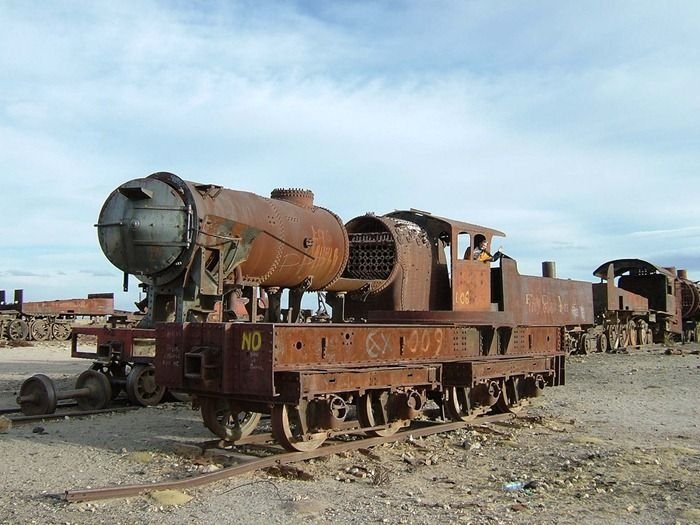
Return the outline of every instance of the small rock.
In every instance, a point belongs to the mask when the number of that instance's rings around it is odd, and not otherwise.
[[[0,433],[5,433],[12,428],[12,421],[8,418],[4,416],[0,416]]]
[[[164,490],[160,491],[155,491],[148,495],[155,503],[159,505],[159,510],[163,511],[163,506],[167,506],[182,505],[192,500],[193,497],[180,491],[174,490]]]

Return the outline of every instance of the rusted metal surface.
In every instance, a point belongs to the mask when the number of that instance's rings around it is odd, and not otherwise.
[[[185,181],[170,173],[157,173],[145,178],[127,182],[112,193],[103,206],[97,226],[100,243],[105,255],[122,271],[132,274],[155,289],[149,297],[149,319],[151,323],[170,320],[185,321],[191,312],[212,312],[216,299],[242,286],[284,287],[311,290],[322,289],[340,277],[348,258],[348,238],[343,224],[334,213],[311,204],[312,194],[298,190],[276,190],[274,198],[269,199],[249,193]],[[188,302],[178,289],[190,283],[200,289],[200,296]]]
[[[340,392],[355,392],[363,396],[368,389],[388,389],[398,385],[405,387],[424,387],[433,390],[439,387],[442,381],[440,365],[428,366],[401,366],[365,369],[344,369],[320,371],[305,371],[298,373],[278,373],[276,379],[281,401],[294,403],[301,399],[309,399],[315,396]]]
[[[440,388],[440,364],[463,361],[467,359],[487,359],[492,350],[496,357],[489,360],[496,363],[500,357],[523,355],[559,355],[561,351],[559,329],[522,328],[503,334],[484,328],[483,333],[452,325],[439,326],[345,325],[294,325],[211,323],[160,324],[156,331],[157,348],[155,364],[157,382],[169,388],[202,394],[227,396],[240,399],[250,398],[269,402],[294,401],[334,392],[356,392],[359,396],[369,389],[422,385],[432,390]],[[523,375],[532,371],[526,360],[510,360],[507,376],[516,375],[513,366],[521,363]]]
[[[61,316],[106,316],[114,313],[114,297],[112,293],[98,294],[89,294],[86,299],[68,299],[45,301],[23,301],[23,290],[14,290],[14,301],[9,303],[6,300],[6,290],[0,290],[0,311],[12,310],[27,315],[56,317]]]
[[[209,392],[218,395],[234,395],[268,399],[274,395],[272,359],[272,330],[262,330],[273,325],[254,324],[255,330],[251,330],[249,325],[226,323],[164,323],[157,326],[156,381],[167,388],[193,392]]]
[[[519,324],[536,326],[592,325],[594,321],[594,313],[591,292],[591,284],[587,282],[564,279],[541,278],[529,276],[517,276],[514,272],[509,274],[509,270],[514,271],[506,263],[512,261],[504,261],[503,270],[503,279],[504,309],[513,312]]]
[[[151,363],[155,355],[155,329],[125,328],[85,327],[77,327],[72,330],[71,339],[71,357],[96,360],[102,362],[118,361],[138,363]],[[91,336],[96,338],[96,345],[93,340],[83,341],[81,336]]]

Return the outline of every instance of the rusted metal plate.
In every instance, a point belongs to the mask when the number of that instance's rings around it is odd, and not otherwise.
[[[451,359],[456,356],[453,342],[454,326],[410,326],[354,325],[314,326],[275,325],[275,370],[289,370],[308,365],[330,366],[341,363],[351,365],[363,365],[418,361],[433,361],[439,359]],[[478,355],[478,349],[473,349],[474,355]]]
[[[465,363],[448,363],[443,366],[443,385],[448,386],[472,386],[481,381],[496,378],[542,373],[546,374],[557,373],[560,369],[559,361],[561,356],[541,357],[484,360]]]
[[[157,356],[155,361],[157,382],[167,387],[194,392],[212,392],[224,395],[238,396],[269,397],[273,394],[272,347],[272,325],[262,324],[206,323],[164,323],[157,326]]]
[[[560,328],[555,327],[518,327],[512,331],[506,354],[511,355],[516,355],[554,353],[561,351],[561,341],[562,337]]]
[[[640,312],[649,310],[649,302],[646,298],[631,292],[617,288],[613,283],[607,282],[593,284],[593,290],[594,308],[596,313],[620,311],[625,311]]]
[[[343,392],[356,392],[360,395],[364,394],[366,390],[390,388],[399,385],[406,387],[422,387],[435,388],[441,381],[441,365],[426,365],[410,367],[391,367],[373,368],[368,370],[356,369],[344,369],[320,371],[284,372],[277,374],[275,381],[280,394],[280,401],[293,401],[319,394]]]
[[[452,303],[454,311],[491,311],[491,273],[490,264],[480,261],[456,259],[453,269],[453,280]]]
[[[105,255],[122,271],[136,275],[149,284],[166,285],[184,273],[195,252],[203,245],[212,249],[217,238],[222,244],[237,242],[243,237],[244,230],[259,232],[249,244],[250,252],[245,255],[236,275],[225,271],[229,261],[219,261],[208,257],[206,262],[212,269],[221,262],[221,269],[203,277],[206,291],[218,290],[223,281],[272,286],[296,287],[312,276],[311,290],[321,289],[338,278],[344,269],[348,254],[348,239],[342,221],[330,211],[314,206],[306,191],[301,197],[298,190],[283,190],[274,192],[275,198],[265,198],[252,193],[227,189],[218,186],[185,181],[172,173],[160,172],[147,177],[127,182],[112,193],[103,206],[98,223],[98,236]],[[210,224],[199,232],[197,227],[207,216]],[[203,273],[194,271],[191,275],[201,277]],[[222,255],[225,259],[232,250],[228,249]]]
[[[91,327],[77,327],[72,329],[71,342],[71,357],[107,361],[114,358],[122,361],[144,363],[149,363],[153,361],[154,355],[156,330],[150,329]],[[88,342],[82,336],[93,336]]]
[[[594,314],[592,294],[592,284],[588,282],[528,276],[518,276],[519,278],[510,275],[504,263],[503,295],[504,307],[506,311],[510,311],[519,325],[543,326],[592,325],[594,321]]]

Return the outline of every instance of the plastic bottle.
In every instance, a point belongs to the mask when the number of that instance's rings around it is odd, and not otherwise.
[[[526,482],[520,481],[514,481],[512,482],[508,482],[503,485],[503,489],[506,491],[517,491],[523,489],[526,484]]]

